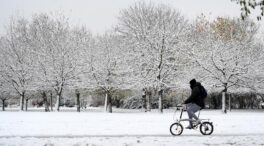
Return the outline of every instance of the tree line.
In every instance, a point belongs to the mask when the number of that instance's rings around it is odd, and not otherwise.
[[[151,99],[154,92],[158,100],[158,108],[161,113],[164,107],[164,94],[170,89],[176,90],[187,89],[189,80],[195,78],[202,82],[209,92],[217,91],[222,94],[222,111],[226,112],[226,95],[228,91],[235,93],[243,91],[258,93],[263,93],[264,71],[263,65],[264,61],[263,50],[263,36],[259,36],[258,27],[251,19],[241,20],[237,18],[219,17],[210,21],[206,16],[200,15],[193,21],[188,20],[177,10],[167,5],[139,2],[119,12],[117,26],[101,35],[94,35],[84,26],[72,26],[68,18],[61,14],[50,14],[42,13],[33,15],[31,19],[20,17],[12,17],[7,25],[5,34],[0,37],[0,76],[0,91],[3,104],[13,94],[20,96],[20,110],[25,110],[29,96],[25,96],[29,92],[38,92],[42,98],[47,111],[49,107],[53,108],[52,97],[55,96],[55,110],[60,111],[60,103],[64,90],[70,90],[75,92],[78,111],[80,111],[80,89],[101,90],[105,97],[104,103],[106,111],[112,112],[113,95],[121,90],[139,90],[146,99],[146,108],[151,109]]]

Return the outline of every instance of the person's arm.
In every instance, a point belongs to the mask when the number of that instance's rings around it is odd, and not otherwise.
[[[184,104],[187,104],[192,102],[192,100],[193,102],[197,95],[198,96],[199,95],[199,91],[198,87],[194,87],[194,89],[193,89],[190,97],[186,100],[185,100]]]

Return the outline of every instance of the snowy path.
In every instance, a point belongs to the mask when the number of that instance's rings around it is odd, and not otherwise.
[[[49,137],[43,138],[29,137],[25,138],[21,137],[3,138],[0,138],[0,145],[7,146],[11,145],[35,146],[73,146],[71,145],[78,146],[99,146],[103,145],[112,146],[171,146],[180,145],[180,146],[184,145],[189,146],[191,145],[200,146],[217,145],[222,146],[243,145],[247,146],[258,145],[264,145],[264,140],[263,142],[264,135],[238,136],[219,136],[215,135],[211,136],[204,136],[196,135],[198,136],[188,135],[183,135],[179,137],[165,136],[160,137],[158,136],[127,136],[117,137],[113,136],[109,137],[100,136],[96,137],[64,137],[66,138],[58,137]]]
[[[49,137],[58,138],[89,138],[100,137],[117,138],[137,137],[173,137],[175,137],[171,135],[172,134],[162,135],[150,135],[152,134],[147,135],[143,135],[137,134],[139,135],[44,135],[46,136],[40,135],[29,135],[23,136],[19,135],[7,136],[0,136],[0,138],[14,138],[18,137],[23,138],[51,138]],[[223,137],[236,136],[264,136],[264,134],[262,133],[253,133],[249,134],[212,134],[211,136]],[[193,137],[201,137],[202,135],[196,132],[196,134],[183,134],[179,137],[188,137],[192,136]],[[205,137],[211,137],[209,136],[203,136]],[[180,136],[175,136],[176,137],[178,137]]]
[[[191,130],[184,130],[182,135],[178,137],[171,136],[169,132],[169,127],[173,122],[173,117],[174,113],[170,111],[163,114],[155,113],[114,113],[110,114],[98,112],[84,112],[80,113],[70,112],[62,112],[58,113],[54,112],[49,113],[41,112],[0,112],[0,145],[32,145],[36,146],[41,145],[99,145],[264,145],[264,111],[234,111],[225,115],[218,110],[216,111],[207,111],[203,110],[201,114],[202,118],[209,118],[213,121],[215,130],[212,136],[202,136],[199,131]]]

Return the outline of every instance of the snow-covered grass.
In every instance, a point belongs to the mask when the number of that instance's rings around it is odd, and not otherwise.
[[[198,130],[184,130],[182,135],[177,137],[171,136],[169,129],[170,125],[174,122],[174,118],[180,114],[178,110],[175,115],[173,110],[167,110],[162,114],[155,111],[148,113],[140,112],[140,110],[122,110],[114,109],[115,113],[108,114],[110,113],[98,112],[101,110],[90,109],[91,112],[82,112],[80,113],[74,112],[13,112],[9,111],[5,112],[0,112],[0,145],[58,145],[143,145],[239,145],[264,145],[264,141],[262,140],[264,137],[264,111],[253,111],[241,110],[229,112],[228,114],[222,114],[220,110],[202,110],[201,114],[201,118],[210,118],[214,125],[214,133],[210,136],[202,136]],[[185,113],[184,115],[185,119],[187,116]],[[63,111],[71,111],[69,109]],[[183,126],[187,126],[186,122]]]

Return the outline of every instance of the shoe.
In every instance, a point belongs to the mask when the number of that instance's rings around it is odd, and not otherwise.
[[[193,129],[193,127],[189,125],[189,126],[186,127],[186,129]]]

